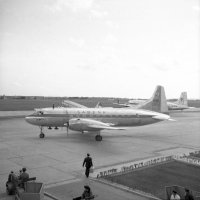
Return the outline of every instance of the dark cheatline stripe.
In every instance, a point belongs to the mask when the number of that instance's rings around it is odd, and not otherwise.
[[[84,115],[68,114],[44,114],[40,115],[30,115],[28,116],[35,117],[59,117],[74,118],[148,118],[153,116],[147,115],[140,115],[142,116],[138,115],[140,116],[136,115],[86,115],[88,114]]]

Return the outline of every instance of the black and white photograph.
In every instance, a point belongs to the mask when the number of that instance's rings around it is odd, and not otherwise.
[[[83,199],[112,200],[200,200],[200,35],[200,0],[37,0],[0,0],[0,200],[79,200]]]

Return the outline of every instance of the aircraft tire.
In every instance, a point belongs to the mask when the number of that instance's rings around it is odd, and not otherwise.
[[[96,141],[102,141],[102,136],[100,135],[96,135],[95,138]]]
[[[44,133],[40,133],[39,137],[42,138],[46,137],[45,136],[45,134]]]

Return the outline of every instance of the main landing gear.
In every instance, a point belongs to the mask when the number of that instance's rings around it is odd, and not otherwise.
[[[45,135],[42,131],[43,127],[41,125],[40,130],[39,138],[40,136],[40,138],[44,138],[45,136]]]
[[[95,140],[98,141],[102,141],[102,136],[100,134],[99,132],[99,134],[95,136]]]

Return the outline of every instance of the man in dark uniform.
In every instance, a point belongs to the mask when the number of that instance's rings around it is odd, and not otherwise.
[[[89,176],[90,168],[93,166],[92,159],[90,156],[90,154],[88,153],[86,158],[84,159],[83,164],[83,168],[85,166],[86,167],[85,174],[88,179]]]

